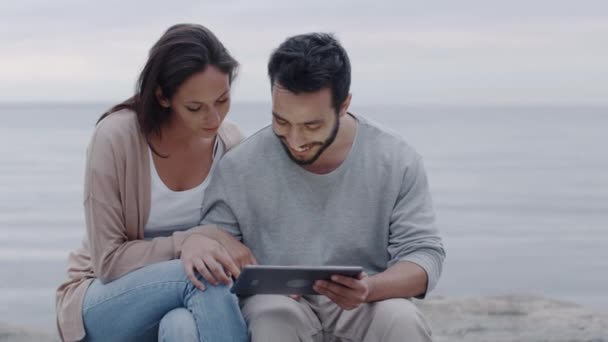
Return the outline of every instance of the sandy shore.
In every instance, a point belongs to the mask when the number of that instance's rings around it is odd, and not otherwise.
[[[574,304],[536,297],[526,296],[502,296],[498,297],[459,299],[451,299],[438,297],[416,302],[432,324],[436,342],[482,341],[495,342],[535,341],[568,342],[574,341],[597,342],[608,342],[608,312],[597,312]],[[0,324],[0,342],[60,341],[53,333],[48,333],[25,328],[11,327]]]
[[[482,341],[495,342],[536,341],[567,342],[608,342],[608,312],[597,312],[574,304],[536,297],[526,296],[503,296],[487,298],[460,299],[434,298],[430,300],[417,302],[420,308],[431,322],[436,342]]]

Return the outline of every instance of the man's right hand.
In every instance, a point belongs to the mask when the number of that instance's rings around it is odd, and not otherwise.
[[[181,257],[187,276],[194,285],[201,290],[205,289],[204,284],[195,276],[195,271],[199,272],[210,284],[217,285],[221,282],[227,285],[231,283],[231,275],[236,275],[240,274],[240,269],[235,262],[224,246],[215,240],[198,233],[194,233],[187,237],[183,243],[181,250]]]

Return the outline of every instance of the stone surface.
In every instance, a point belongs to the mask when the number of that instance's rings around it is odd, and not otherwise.
[[[418,306],[429,320],[432,326],[436,342],[458,342],[462,341],[473,342],[537,342],[608,342],[608,313],[593,311],[578,305],[544,298],[528,296],[501,296],[499,297],[453,299],[437,297],[422,301],[417,301]],[[0,342],[59,342],[55,332],[41,332],[34,329],[15,327],[0,324]]]

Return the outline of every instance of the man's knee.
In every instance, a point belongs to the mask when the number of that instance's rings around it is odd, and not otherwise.
[[[276,295],[258,295],[248,298],[244,303],[242,309],[243,315],[248,324],[251,333],[253,338],[265,336],[269,334],[277,334],[287,339],[292,337],[305,336],[309,338],[321,329],[320,324],[314,324],[313,320],[312,313],[307,313],[303,305],[288,297]]]
[[[275,296],[259,295],[248,299],[243,308],[243,313],[247,322],[264,322],[268,321],[273,322],[280,322],[280,324],[295,324],[306,319],[306,316],[303,310],[298,303],[294,300],[285,296]]]
[[[160,321],[158,335],[159,337],[159,341],[198,341],[198,334],[196,324],[193,315],[186,308],[180,308],[169,311]]]
[[[384,330],[384,333],[389,333],[404,334],[401,336],[431,336],[431,329],[426,319],[412,301],[404,299],[390,299],[376,303],[373,320],[376,324],[376,329]]]

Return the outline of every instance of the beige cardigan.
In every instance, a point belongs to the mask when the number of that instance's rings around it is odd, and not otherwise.
[[[145,225],[150,212],[150,164],[147,141],[141,132],[135,115],[132,111],[123,110],[110,115],[97,125],[87,151],[84,191],[84,201],[87,237],[80,248],[71,252],[68,258],[68,279],[57,289],[56,298],[57,324],[61,338],[66,341],[79,341],[85,336],[82,314],[82,305],[85,293],[91,282],[97,277],[105,283],[116,279],[132,271],[151,264],[179,258],[182,244],[186,237],[198,228],[175,232],[172,236],[143,241]],[[235,125],[224,122],[219,130],[218,134],[228,150],[242,140],[243,136]]]

